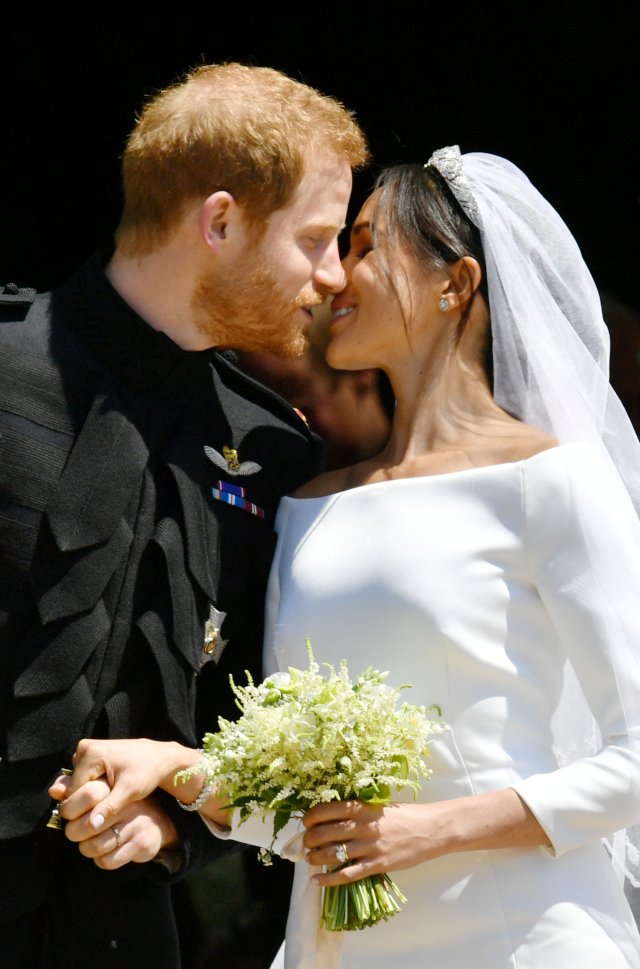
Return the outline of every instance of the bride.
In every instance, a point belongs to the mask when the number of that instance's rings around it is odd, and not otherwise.
[[[432,776],[417,801],[377,808],[356,802],[322,804],[305,815],[303,832],[279,838],[282,854],[297,859],[283,965],[366,969],[433,966],[441,969],[640,968],[640,938],[616,873],[625,863],[623,828],[640,819],[640,635],[637,604],[640,565],[640,447],[607,379],[607,336],[594,283],[565,224],[519,170],[504,159],[447,148],[435,153],[427,165],[402,165],[385,172],[352,227],[344,291],[334,299],[328,362],[339,369],[381,368],[389,376],[397,402],[390,442],[377,457],[320,477],[281,502],[267,604],[265,671],[306,665],[305,639],[322,661],[391,670],[391,683],[412,683],[409,702],[439,705],[450,728],[430,744]],[[126,826],[118,824],[124,804],[160,786],[174,794],[174,771],[197,762],[199,754],[173,743],[94,740],[79,745],[74,776],[55,783],[68,836],[101,862],[126,838]],[[409,900],[392,920],[357,933],[329,934],[317,925],[321,888],[387,870]],[[215,835],[259,842],[254,826],[239,824],[224,808],[224,778],[212,792],[196,777],[178,793],[207,819]],[[90,785],[105,772],[114,788],[108,796]]]

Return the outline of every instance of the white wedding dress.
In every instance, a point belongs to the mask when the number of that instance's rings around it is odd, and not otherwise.
[[[549,836],[554,849],[476,851],[450,855],[393,874],[408,901],[390,921],[359,932],[331,934],[317,930],[319,891],[308,886],[309,866],[297,862],[286,941],[286,969],[337,966],[353,969],[619,969],[640,966],[640,937],[601,839],[640,818],[640,746],[638,722],[640,627],[640,525],[624,491],[585,445],[568,443],[520,461],[435,476],[380,482],[317,498],[283,499],[276,523],[279,537],[267,602],[266,672],[307,665],[305,640],[310,637],[316,660],[337,664],[345,657],[353,676],[369,665],[390,671],[389,684],[413,684],[404,695],[412,704],[438,704],[450,729],[431,743],[433,777],[420,795],[429,802],[511,787],[526,801]],[[569,658],[604,739],[593,754],[585,734],[585,754],[574,763],[559,767],[551,727],[563,688],[563,667]]]

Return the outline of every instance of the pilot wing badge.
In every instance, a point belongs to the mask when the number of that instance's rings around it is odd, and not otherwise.
[[[255,462],[251,461],[246,461],[240,462],[237,450],[228,446],[224,446],[222,450],[222,454],[214,448],[209,446],[204,446],[204,450],[207,457],[219,468],[225,471],[232,476],[244,476],[254,474],[262,470],[261,466]]]
[[[240,462],[237,450],[228,446],[224,446],[221,453],[211,446],[204,446],[204,450],[207,457],[215,466],[231,477],[254,475],[263,469],[257,462],[247,461]],[[241,509],[261,519],[265,519],[265,510],[251,501],[244,486],[224,480],[217,480],[217,487],[211,488],[211,495],[213,499]]]

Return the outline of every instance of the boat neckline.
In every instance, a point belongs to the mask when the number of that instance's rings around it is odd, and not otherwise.
[[[308,496],[285,495],[281,501],[296,502],[322,501],[351,493],[359,493],[365,490],[392,485],[397,485],[410,482],[438,481],[486,472],[491,472],[508,468],[521,468],[526,465],[554,452],[559,452],[569,448],[582,446],[582,442],[566,442],[551,446],[527,457],[515,460],[477,466],[427,475],[393,478],[365,483],[338,491],[328,492],[322,495]]]

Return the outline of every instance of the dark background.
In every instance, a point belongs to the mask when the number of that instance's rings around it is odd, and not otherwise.
[[[639,68],[640,0],[505,0],[388,2],[375,14],[372,3],[324,3],[232,2],[114,3],[4,2],[0,16],[0,281],[46,289],[62,281],[93,249],[109,245],[120,211],[119,155],[144,97],[199,63],[233,60],[276,67],[346,102],[368,132],[376,165],[427,158],[435,148],[458,142],[463,151],[487,151],[505,155],[523,168],[569,223],[601,288],[640,314],[640,288],[637,267],[640,237]],[[176,895],[185,943],[185,965],[192,969],[224,965],[226,969],[262,969],[282,934],[287,890],[286,870],[260,871],[248,855],[239,854],[190,881]],[[359,206],[374,176],[372,171],[357,179],[353,207]],[[630,378],[633,388],[640,383],[636,371]]]
[[[564,216],[576,235],[599,286],[640,310],[640,290],[636,265],[639,237],[638,77],[640,10],[639,0],[510,0],[387,2],[377,14],[369,3],[301,3],[255,2],[107,3],[97,4],[5,2],[0,13],[0,131],[3,171],[0,183],[0,280],[47,289],[62,280],[95,247],[109,244],[120,208],[119,155],[143,97],[197,63],[234,60],[274,66],[337,97],[354,109],[370,138],[376,163],[422,159],[444,144],[459,143],[463,151],[482,150],[503,154],[521,166]],[[372,178],[370,173],[357,181],[356,198],[360,201]]]

